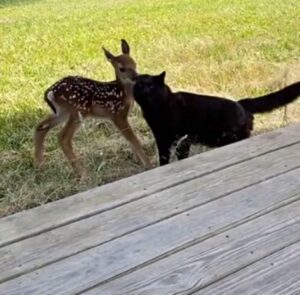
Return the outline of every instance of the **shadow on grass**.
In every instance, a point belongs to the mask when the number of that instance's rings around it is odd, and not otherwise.
[[[58,130],[55,130],[46,141],[45,164],[40,171],[36,171],[33,167],[33,158],[32,133],[37,118],[45,112],[34,114],[32,110],[27,112],[15,114],[16,115],[8,120],[15,119],[14,126],[14,131],[9,135],[9,127],[6,128],[7,134],[11,138],[5,138],[6,149],[0,152],[0,175],[2,176],[0,180],[0,217],[13,213],[27,209],[72,195],[76,193],[144,171],[142,165],[135,159],[131,149],[125,140],[120,137],[116,131],[102,124],[100,126],[94,121],[79,132],[74,140],[74,146],[76,153],[82,160],[84,166],[89,173],[89,177],[83,183],[76,181],[70,165],[58,145],[56,134]],[[144,143],[147,154],[153,157],[155,152],[154,146],[154,142],[150,140],[145,135],[141,139]]]
[[[21,6],[26,5],[33,4],[40,1],[41,0],[0,0],[0,9],[3,8],[13,6]]]
[[[0,114],[0,150],[17,150],[32,142],[32,138],[33,130],[39,119],[43,117],[44,112],[42,110],[29,108],[27,110],[15,112],[16,113],[4,114],[5,113]]]

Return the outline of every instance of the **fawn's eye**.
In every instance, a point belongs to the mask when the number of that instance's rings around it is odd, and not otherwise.
[[[125,68],[124,67],[120,67],[119,69],[121,72],[125,72]]]

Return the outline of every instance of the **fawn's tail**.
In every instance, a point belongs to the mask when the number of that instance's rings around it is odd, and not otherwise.
[[[55,114],[57,113],[56,109],[52,101],[53,101],[54,97],[53,91],[51,90],[47,91],[49,90],[47,90],[44,95],[44,99],[45,101]]]

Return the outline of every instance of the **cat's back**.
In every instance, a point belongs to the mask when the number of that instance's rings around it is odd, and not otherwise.
[[[200,110],[209,110],[211,109],[216,110],[228,106],[229,108],[236,104],[236,102],[232,100],[225,98],[216,96],[208,95],[197,94],[188,92],[177,92],[176,95],[178,102],[182,104],[184,106],[188,108]]]
[[[214,96],[196,94],[187,92],[179,92],[176,94],[177,102],[181,109],[181,115],[184,119],[185,124],[189,129],[198,128],[201,126],[207,129],[218,126],[222,129],[222,124],[232,125],[239,124],[243,122],[245,116],[244,111],[238,103],[232,100],[226,98]]]

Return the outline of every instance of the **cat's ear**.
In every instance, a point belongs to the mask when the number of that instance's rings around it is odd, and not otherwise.
[[[156,83],[160,85],[164,85],[166,73],[164,70],[162,73],[156,76],[155,77]]]

